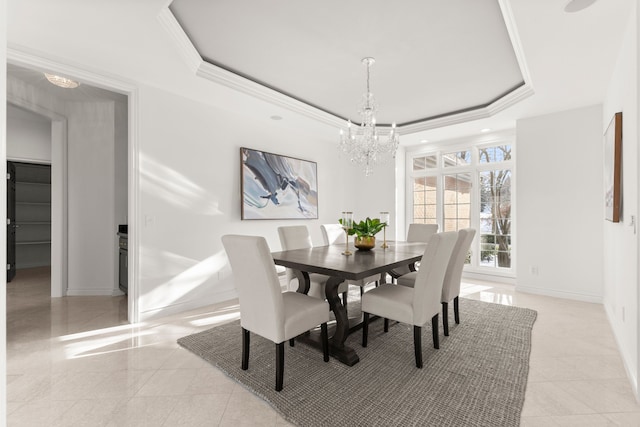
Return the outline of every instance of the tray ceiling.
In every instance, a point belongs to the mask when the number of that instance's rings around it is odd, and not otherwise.
[[[363,0],[344,2],[333,0],[313,3],[290,0],[267,2],[259,0],[237,1],[174,0],[168,10],[186,38],[185,49],[194,49],[202,63],[196,65],[199,74],[248,92],[275,92],[284,96],[268,96],[286,104],[285,98],[336,118],[359,121],[358,106],[366,87],[366,70],[360,59],[370,56],[377,60],[371,71],[371,88],[379,105],[377,119],[382,125],[396,122],[399,126],[425,128],[470,118],[486,117],[531,94],[526,70],[520,57],[516,35],[504,4],[497,0],[471,1],[443,1],[429,0],[392,2]]]

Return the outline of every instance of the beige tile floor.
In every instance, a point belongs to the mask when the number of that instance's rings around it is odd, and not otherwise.
[[[289,425],[274,410],[213,367],[176,344],[177,338],[238,318],[237,300],[178,315],[135,325],[126,324],[126,297],[75,297],[49,299],[48,269],[21,270],[16,280],[7,285],[7,326],[8,426],[273,426]],[[635,400],[602,306],[515,292],[512,286],[479,282],[463,284],[463,296],[484,301],[532,308],[539,312],[534,328],[530,372],[522,418],[522,426],[640,426],[640,406]]]

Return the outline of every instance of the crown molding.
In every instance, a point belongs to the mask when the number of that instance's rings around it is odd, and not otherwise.
[[[525,86],[532,88],[532,82],[522,46],[517,29],[515,18],[511,9],[510,0],[498,0],[507,31],[516,57]]]
[[[202,61],[196,73],[199,76],[220,84],[263,100],[270,103],[304,115],[320,122],[334,126],[344,126],[345,120],[318,108],[305,103],[275,90],[262,85],[254,81],[204,61]]]
[[[157,18],[162,27],[167,31],[169,35],[176,43],[180,52],[185,60],[188,67],[191,70],[195,73],[203,62],[203,60],[200,55],[167,5],[167,7],[161,10]]]

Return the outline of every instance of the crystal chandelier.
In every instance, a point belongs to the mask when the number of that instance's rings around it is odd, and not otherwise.
[[[370,68],[375,63],[375,58],[367,57],[362,60],[362,64],[366,66],[367,73],[366,90],[358,112],[361,116],[360,126],[354,126],[349,119],[346,132],[341,128],[340,133],[339,149],[347,155],[352,162],[362,166],[366,176],[371,175],[374,166],[387,162],[395,158],[395,154],[399,143],[399,135],[396,129],[395,121],[389,130],[382,130],[383,135],[388,132],[387,139],[380,136],[376,124],[375,116],[377,105],[373,94],[370,90]]]

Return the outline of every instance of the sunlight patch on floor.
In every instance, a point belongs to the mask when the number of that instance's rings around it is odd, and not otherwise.
[[[492,287],[490,286],[479,285],[463,284],[460,291],[460,296],[462,297],[473,294],[478,293],[492,289]]]
[[[198,327],[205,326],[214,326],[223,324],[235,320],[240,319],[240,315],[239,311],[235,313],[222,314],[196,320],[191,321],[191,324]]]
[[[105,347],[117,344],[131,339],[131,335],[122,336],[108,337],[101,339],[66,345],[64,349],[66,359],[75,359],[102,355],[112,353],[127,351],[131,350],[133,348],[138,348],[155,345],[153,343],[130,345],[126,347],[104,350]],[[146,332],[136,337],[139,338],[145,335],[152,335],[152,332]]]
[[[99,335],[103,335],[121,331],[125,330],[129,330],[135,328],[141,328],[147,325],[144,323],[140,323],[138,324],[131,324],[123,325],[112,327],[99,329],[77,333],[66,335],[60,336],[57,340],[64,342],[66,341],[77,340]]]

